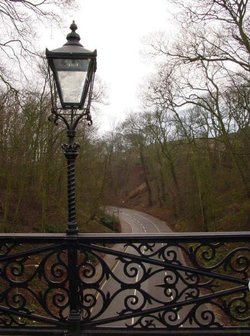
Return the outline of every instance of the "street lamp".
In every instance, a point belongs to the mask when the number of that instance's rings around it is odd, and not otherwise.
[[[78,229],[76,219],[75,175],[75,161],[78,154],[79,145],[75,143],[76,128],[80,120],[84,118],[92,125],[90,109],[96,66],[96,58],[97,54],[96,50],[92,52],[84,48],[80,43],[80,36],[76,33],[77,27],[74,21],[70,27],[71,31],[67,36],[67,42],[60,48],[50,51],[46,48],[46,57],[48,61],[50,88],[51,92],[52,112],[50,119],[56,123],[60,118],[66,126],[67,130],[68,143],[62,146],[67,160],[68,172],[68,223],[67,234],[78,234]]]

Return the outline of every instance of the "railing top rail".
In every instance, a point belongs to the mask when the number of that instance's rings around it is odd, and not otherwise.
[[[87,233],[70,236],[64,233],[49,234],[47,233],[0,233],[0,241],[9,242],[18,241],[27,242],[40,242],[53,243],[61,241],[59,240],[72,239],[77,239],[83,242],[94,243],[120,243],[140,241],[141,242],[146,241],[159,242],[168,240],[169,241],[187,242],[192,241],[200,241],[209,240],[210,242],[217,241],[243,241],[250,240],[250,231],[237,231],[233,232],[197,232],[159,233],[145,233],[141,234],[123,233]]]

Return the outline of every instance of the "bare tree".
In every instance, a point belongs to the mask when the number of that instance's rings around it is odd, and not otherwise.
[[[247,194],[250,198],[250,185],[246,167],[242,167],[242,161],[237,152],[237,146],[229,134],[245,128],[249,125],[249,75],[250,69],[249,64],[250,50],[249,45],[250,27],[249,4],[247,0],[202,0],[186,1],[172,0],[182,8],[179,18],[181,25],[180,33],[173,42],[169,41],[162,41],[154,44],[154,50],[162,56],[166,57],[150,87],[151,101],[159,106],[171,111],[186,136],[190,136],[190,129],[193,133],[195,125],[197,125],[196,137],[202,128],[209,136],[220,137],[229,155],[234,166],[238,172]],[[192,113],[199,111],[199,118],[197,114],[195,118],[186,118],[187,111]],[[194,119],[199,120],[198,124]],[[190,125],[191,120],[195,121]]]
[[[173,0],[173,2],[179,5],[183,10],[179,18],[182,26],[182,30],[178,40],[172,44],[172,50],[162,47],[165,53],[187,62],[194,62],[201,60],[212,62],[220,61],[233,63],[237,65],[243,70],[250,71],[249,63],[250,45],[250,15],[249,11],[250,7],[248,0],[197,0],[187,1]],[[182,41],[185,44],[181,45]]]
[[[30,57],[35,56],[39,56],[38,48],[36,46],[36,37],[39,30],[38,27],[49,25],[60,24],[60,10],[66,10],[71,8],[76,5],[76,0],[34,0],[30,1],[26,0],[0,0],[0,27],[1,31],[0,46],[0,77],[2,84],[10,89],[16,89],[16,85],[13,84],[19,79],[20,73],[24,78],[27,66],[30,62]]]

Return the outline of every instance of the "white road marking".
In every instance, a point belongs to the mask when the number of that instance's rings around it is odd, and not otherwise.
[[[140,264],[138,267],[140,268],[138,268],[137,277],[136,275],[135,283],[137,283],[139,279],[139,272],[140,274],[139,269],[141,268]],[[134,324],[135,320],[134,316],[131,321],[132,325]],[[134,296],[137,296],[137,291],[135,288],[134,292]],[[143,256],[145,253],[145,248],[144,246],[144,251],[142,251]]]
[[[116,268],[117,268],[119,263],[120,263],[120,260],[117,260],[113,267],[111,268],[111,272],[115,273],[114,272]],[[110,279],[105,279],[107,280],[104,280],[100,288],[100,290],[104,290],[103,289],[109,280]],[[99,291],[96,295],[96,301],[97,301],[100,295]],[[123,252],[125,253],[127,251],[128,247],[128,245],[124,250]],[[91,309],[91,314],[94,308],[93,306]]]
[[[147,217],[137,213],[133,215],[133,210],[128,210],[124,211],[120,210],[120,214],[118,211],[118,215],[121,215],[124,219],[124,217],[128,219],[127,225],[128,223],[131,227],[133,233],[138,233],[139,229],[135,230],[133,223],[131,226],[131,222],[136,224],[140,227],[142,228],[145,233],[149,232],[151,231],[147,230],[144,224],[145,222],[154,227],[155,231],[161,233],[162,231],[155,225],[153,221],[152,221]],[[140,266],[138,266],[138,271],[136,277],[135,282],[136,284],[139,280],[139,276],[140,272],[139,273]],[[120,261],[118,260],[115,264],[112,269],[112,273],[117,268]],[[105,280],[101,286],[101,290],[103,289],[106,284],[107,284],[108,280]],[[172,294],[172,291],[169,287],[168,290],[167,288],[168,294]],[[135,289],[134,292],[134,296],[138,295],[137,294],[137,289]],[[181,319],[178,311],[177,316],[178,320],[180,320]],[[134,324],[135,320],[134,316],[132,319],[132,324]],[[170,297],[173,302],[174,299],[173,295],[170,296]],[[96,298],[97,300],[100,294],[98,292]],[[146,250],[145,246],[144,248],[144,252],[141,253],[145,254]],[[169,273],[165,272],[165,276],[169,275],[167,274]],[[128,247],[123,251],[126,252],[128,248]],[[183,327],[183,324],[181,324],[180,327]],[[162,245],[163,247],[163,242]]]
[[[132,218],[132,220],[138,224],[143,228],[144,232],[148,232],[147,231],[145,227],[141,221],[139,218],[139,220],[134,217],[136,217],[125,213],[126,217]],[[146,221],[155,228],[156,231],[161,232],[157,226],[149,219],[141,215],[137,215],[137,217],[142,217],[144,222],[145,221]],[[177,318],[178,320],[182,319],[180,317],[179,311],[177,314]],[[136,288],[134,291],[134,296],[136,296],[137,292]],[[172,293],[171,289],[167,289],[167,292],[168,290],[170,295]],[[132,325],[134,324],[135,320],[135,318],[132,318]],[[136,278],[136,282],[138,281],[139,273],[139,271]],[[172,294],[170,297],[173,302],[174,298]],[[165,276],[169,275],[167,274],[169,273],[165,272]],[[183,325],[180,325],[180,327],[183,327]],[[164,246],[163,244],[162,242],[162,246]],[[132,229],[133,231],[133,228]]]
[[[138,270],[136,278],[135,283],[137,283],[139,279],[139,270]],[[132,325],[134,324],[135,320],[134,316],[131,321]],[[134,293],[135,298],[137,295],[137,291],[135,288]]]

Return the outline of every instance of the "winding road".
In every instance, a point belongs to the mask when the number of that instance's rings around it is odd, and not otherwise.
[[[121,229],[122,233],[133,233],[137,234],[171,232],[171,230],[165,222],[145,213],[130,209],[111,207],[109,207],[105,210],[111,215],[117,216],[120,221]],[[159,285],[164,283],[163,279],[168,277],[169,275],[167,271],[163,271],[161,272],[156,272],[156,276],[150,281],[145,282],[142,289],[144,293],[152,293],[153,297],[159,298],[159,299],[163,297],[170,302],[174,299],[170,289],[167,290],[167,296],[164,290],[166,289]],[[108,262],[109,265],[113,264],[112,269],[113,274],[118,277],[122,275],[124,278],[124,282],[134,281],[135,284],[139,282],[145,274],[147,268],[153,268],[153,270],[157,271],[157,266],[139,264],[135,264],[136,272],[134,277],[130,279],[125,277],[124,268],[124,264],[119,261],[115,261],[115,258],[111,258]],[[115,302],[109,306],[109,308],[101,317],[102,319],[106,319],[117,314],[117,312],[123,310],[126,299],[122,296],[120,300],[116,298]],[[108,278],[101,286],[101,291],[112,294],[118,291],[119,293],[119,282],[112,278]],[[131,303],[139,306],[143,301],[142,293],[135,288],[128,289],[125,293],[122,291],[122,295],[126,295],[127,297],[131,297]],[[125,327],[129,325],[133,326],[137,319],[133,317],[128,321],[118,321],[115,323],[107,324],[107,326],[116,327]],[[129,246],[120,246],[114,246],[113,248],[129,254],[134,254],[135,252],[133,248]],[[157,307],[160,303],[154,302],[156,303],[144,306],[144,309]],[[176,310],[176,318],[177,324],[181,318],[178,312]],[[159,249],[164,244],[160,243],[153,248]],[[98,294],[96,299],[101,299],[100,295]],[[99,307],[97,307],[93,313],[95,314]],[[145,257],[147,252],[145,250]],[[103,302],[99,304],[102,306]]]
[[[199,304],[199,296],[203,294],[201,288],[196,292],[192,282],[197,280],[194,274],[181,268],[187,266],[181,246],[161,242],[155,243],[140,243],[137,239],[137,243],[119,243],[112,246],[112,252],[105,255],[99,272],[101,279],[100,286],[94,290],[95,299],[91,311],[91,319],[99,325],[114,328],[143,328],[147,327],[162,328],[199,328],[200,323],[207,323],[207,316],[214,316],[209,303]],[[150,215],[135,210],[115,207],[109,207],[105,210],[110,214],[119,217],[122,233],[142,235],[150,233],[171,233],[172,231],[166,223]],[[165,267],[163,260],[170,262],[175,267]],[[220,320],[220,316],[216,315],[215,322]],[[106,276],[102,276],[105,272]]]
[[[120,222],[121,226],[121,232],[124,233],[152,233],[171,232],[171,230],[165,222],[158,219],[152,216],[142,212],[130,209],[112,207],[108,207],[107,209],[109,213],[115,216],[119,217]]]

